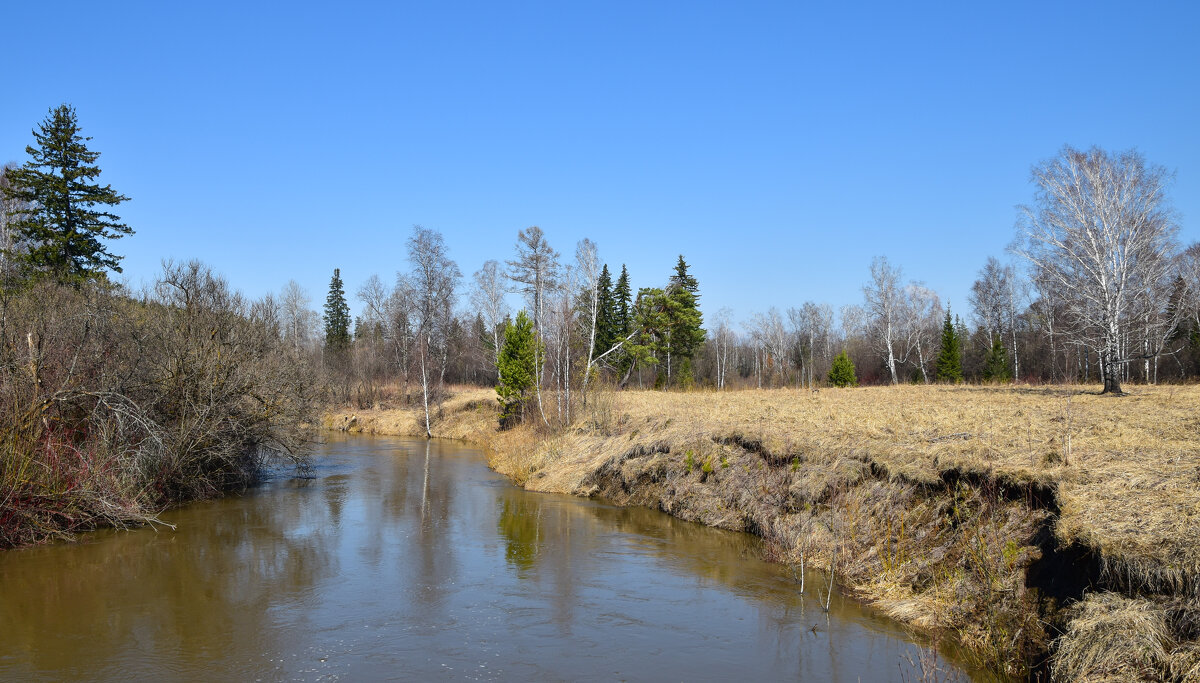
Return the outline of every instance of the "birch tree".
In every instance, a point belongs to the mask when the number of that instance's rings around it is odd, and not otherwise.
[[[310,309],[311,300],[306,291],[294,280],[290,280],[285,286],[279,297],[279,313],[284,342],[291,350],[294,357],[299,357],[301,351],[307,348],[314,338],[314,334],[319,320],[318,314]]]
[[[412,359],[411,351],[416,337],[413,327],[415,297],[410,277],[402,273],[397,273],[395,285],[389,290],[378,276],[372,274],[358,292],[358,297],[365,305],[364,315],[369,322],[378,322],[381,326],[385,343],[391,351],[392,361],[401,374],[404,395],[407,395]]]
[[[1012,268],[1003,266],[995,257],[989,256],[984,266],[979,273],[979,277],[973,284],[968,297],[968,302],[972,308],[976,324],[987,331],[989,345],[996,335],[1002,335],[1008,306]]]
[[[891,378],[892,385],[899,383],[897,364],[905,361],[908,349],[902,343],[904,339],[903,330],[907,306],[904,288],[900,284],[901,270],[891,266],[886,257],[876,257],[871,264],[871,283],[863,288],[866,310],[870,317],[875,339],[883,353]]]
[[[919,282],[912,282],[906,288],[908,311],[906,328],[908,340],[907,344],[916,354],[914,361],[920,372],[925,385],[931,382],[927,366],[934,356],[934,351],[941,327],[941,321],[943,313],[940,299],[936,293]]]
[[[762,351],[764,366],[773,366],[780,379],[781,384],[786,385],[787,377],[788,336],[778,309],[771,307],[766,314],[755,314],[745,326],[751,338]]]
[[[807,300],[800,308],[791,308],[788,312],[789,321],[800,342],[800,352],[798,362],[801,369],[801,384],[806,382],[809,389],[815,388],[815,368],[818,349],[821,349],[822,360],[829,360],[831,344],[830,345],[834,313],[828,304],[818,304]]]
[[[584,371],[581,383],[582,400],[585,408],[587,404],[587,391],[589,380],[592,374],[596,352],[597,326],[600,315],[600,295],[599,290],[600,266],[596,244],[586,238],[577,243],[576,254],[576,272],[581,290],[581,303],[582,315],[579,321],[582,327],[582,335],[587,351]]]
[[[461,274],[455,262],[448,257],[448,251],[441,233],[416,225],[408,242],[408,258],[413,268],[411,276],[415,304],[416,348],[421,376],[426,436],[431,439],[430,412],[431,394],[435,392],[434,400],[440,397],[441,381],[444,377],[447,335],[449,328],[456,287]],[[437,387],[432,386],[432,373],[440,353],[443,369]]]
[[[1066,324],[1077,343],[1092,347],[1100,356],[1104,393],[1121,394],[1121,371],[1131,360],[1158,355],[1170,333],[1170,321],[1150,321],[1152,313],[1164,309],[1177,245],[1175,238],[1178,228],[1166,192],[1172,176],[1161,166],[1149,165],[1137,151],[1110,153],[1097,147],[1082,152],[1067,145],[1056,157],[1033,167],[1032,180],[1036,187],[1034,205],[1021,207],[1017,241],[1012,250],[1030,264],[1038,285],[1055,289],[1066,303]],[[1145,325],[1146,346],[1138,349],[1122,343],[1138,325]]]
[[[736,346],[738,342],[736,335],[731,325],[732,311],[729,307],[723,307],[716,315],[714,319],[715,326],[713,333],[714,376],[715,383],[718,390],[724,389],[726,385],[726,377],[728,372],[731,348]]]
[[[509,314],[509,308],[505,300],[504,275],[500,268],[500,264],[495,260],[487,260],[473,276],[474,283],[471,295],[472,304],[482,317],[491,337],[492,360],[494,368],[498,371],[499,362],[501,326]]]

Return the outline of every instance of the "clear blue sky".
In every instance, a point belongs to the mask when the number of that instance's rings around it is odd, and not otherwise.
[[[773,304],[783,309],[809,299],[840,305],[859,301],[871,257],[882,253],[965,311],[965,294],[988,254],[1000,256],[1014,235],[1015,205],[1030,202],[1029,168],[1065,145],[1137,148],[1151,161],[1178,172],[1173,194],[1187,242],[1200,239],[1200,3],[799,3],[331,3],[85,3],[9,3],[3,8],[5,85],[0,101],[0,161],[23,161],[33,126],[56,104],[73,103],[104,169],[101,179],[133,199],[117,210],[137,233],[111,244],[132,284],[151,280],[163,258],[200,258],[250,295],[276,291],[294,277],[320,307],[333,267],[340,267],[351,293],[373,272],[389,280],[405,264],[405,241],[414,223],[441,230],[466,277],[489,258],[510,258],[517,230],[536,223],[565,258],[580,237],[591,237],[609,264],[628,263],[635,286],[662,285],[681,251],[699,279],[706,314],[730,305],[740,320]]]

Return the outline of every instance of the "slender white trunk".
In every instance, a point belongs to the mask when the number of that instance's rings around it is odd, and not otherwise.
[[[430,422],[428,380],[426,364],[426,357],[428,350],[427,348],[420,353],[422,383],[425,426],[427,438],[432,438]]]
[[[893,329],[890,321],[886,323],[886,338],[885,338],[888,355],[888,367],[891,375],[892,385],[898,384],[898,378],[896,368],[896,363],[894,353],[892,335]]]

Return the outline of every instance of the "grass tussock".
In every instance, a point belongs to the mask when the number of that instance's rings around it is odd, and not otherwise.
[[[950,633],[995,669],[1025,675],[1050,646],[1049,621],[1081,635],[1059,640],[1069,657],[1054,664],[1062,673],[1087,669],[1088,656],[1067,646],[1133,616],[1112,614],[1106,622],[1090,607],[1061,615],[1058,603],[1027,587],[1028,578],[1050,544],[1083,548],[1100,557],[1104,584],[1113,590],[1195,596],[1200,575],[1200,421],[1193,406],[1200,404],[1200,386],[1137,387],[1120,399],[1079,387],[897,386],[799,392],[786,389],[719,393],[597,392],[574,426],[550,435],[529,427],[497,433],[493,424],[454,428],[489,446],[491,465],[531,489],[602,496],[623,504],[648,505],[700,523],[764,535],[778,560],[833,570],[836,584],[866,599],[895,618],[926,629]],[[1155,670],[1182,681],[1194,675],[1196,636],[1176,617],[1135,625],[1165,629],[1171,647],[1154,656]]]
[[[1073,608],[1068,630],[1058,639],[1052,662],[1052,670],[1056,679],[1099,683],[1111,681],[1200,681],[1200,640],[1196,639],[1198,607],[1188,602],[1125,596],[1110,592],[1090,594]],[[1180,640],[1180,633],[1193,635],[1191,640]]]

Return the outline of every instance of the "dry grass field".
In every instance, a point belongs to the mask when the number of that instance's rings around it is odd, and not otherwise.
[[[1131,387],[1128,397],[1101,396],[1094,387],[897,386],[842,389],[680,393],[639,391],[595,393],[574,426],[554,433],[526,428],[496,433],[493,391],[465,390],[446,403],[436,434],[487,444],[493,466],[531,489],[603,496],[622,503],[647,505],[708,524],[758,533],[771,541],[779,560],[835,569],[839,584],[897,618],[927,629],[951,633],[997,668],[1016,675],[1047,667],[1063,680],[1200,679],[1200,386]],[[397,415],[359,413],[350,429],[400,434],[423,433]],[[347,427],[348,415],[327,417],[327,427]]]

